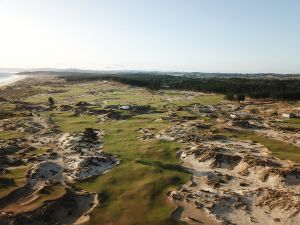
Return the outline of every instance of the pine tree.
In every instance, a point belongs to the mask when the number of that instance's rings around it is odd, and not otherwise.
[[[85,132],[84,130],[82,140],[85,141],[90,142],[94,142],[98,141],[98,136],[96,131],[94,130],[96,129],[90,128],[85,128]]]
[[[55,103],[54,99],[51,97],[49,97],[48,102],[49,107],[52,109],[54,107]]]

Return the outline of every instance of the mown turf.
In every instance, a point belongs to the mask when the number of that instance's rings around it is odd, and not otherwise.
[[[135,224],[185,224],[171,219],[170,214],[174,208],[167,201],[167,194],[170,189],[177,188],[188,181],[189,174],[180,167],[176,158],[176,151],[180,146],[176,143],[156,140],[142,141],[137,140],[137,136],[142,134],[137,132],[137,129],[143,127],[153,127],[161,130],[169,126],[166,122],[155,120],[163,115],[161,114],[147,114],[134,117],[124,121],[114,121],[103,123],[91,123],[88,118],[94,121],[92,116],[83,117],[81,123],[72,117],[67,116],[58,115],[58,121],[61,127],[65,131],[70,131],[81,130],[85,127],[90,126],[104,130],[106,134],[104,138],[104,148],[106,152],[117,154],[121,161],[120,165],[114,168],[110,171],[95,179],[77,184],[86,190],[99,193],[101,205],[93,211],[90,221],[85,224],[104,224],[120,224],[124,225]]]
[[[60,125],[60,129],[65,132],[71,132],[82,131],[87,127],[99,128],[100,123],[97,122],[97,117],[94,116],[84,115],[78,117],[73,115],[73,113],[55,113],[56,122]]]

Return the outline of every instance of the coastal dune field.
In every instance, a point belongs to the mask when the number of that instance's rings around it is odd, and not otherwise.
[[[248,100],[243,102],[225,100],[221,94],[174,90],[150,90],[145,88],[132,86],[109,80],[87,81],[69,81],[57,76],[28,77],[0,89],[0,155],[0,224],[86,224],[121,225],[144,224],[155,225],[200,224],[295,224],[299,221],[300,203],[299,197],[300,191],[299,153],[300,149],[298,126],[299,119],[282,118],[280,113],[266,116],[275,105],[278,112],[294,111],[299,106],[298,102],[277,102],[273,105]],[[255,104],[262,109],[258,111],[250,110]]]
[[[169,0],[106,0],[90,1],[52,0],[0,0],[0,225],[300,225],[300,65],[299,61],[300,43],[300,0],[281,1]]]

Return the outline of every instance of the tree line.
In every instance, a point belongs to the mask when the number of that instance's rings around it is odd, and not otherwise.
[[[211,92],[223,94],[229,99],[235,96],[242,99],[245,96],[257,99],[264,98],[268,98],[282,100],[300,100],[300,79],[276,79],[258,78],[254,79],[244,78],[194,78],[181,76],[161,75],[157,75],[142,73],[102,74],[88,74],[80,73],[76,74],[72,73],[62,74],[60,76],[68,81],[97,80],[111,80],[120,82],[125,84],[147,88],[151,90],[168,89],[186,90],[204,92]]]

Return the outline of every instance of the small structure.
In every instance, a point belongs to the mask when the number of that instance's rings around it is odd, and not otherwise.
[[[293,113],[284,113],[283,112],[282,117],[287,118],[296,118],[296,115]]]
[[[118,107],[120,108],[118,109],[126,110],[130,110],[131,108],[131,106],[129,105],[123,105]]]
[[[229,116],[233,119],[237,118],[237,115],[233,114],[232,114]]]

